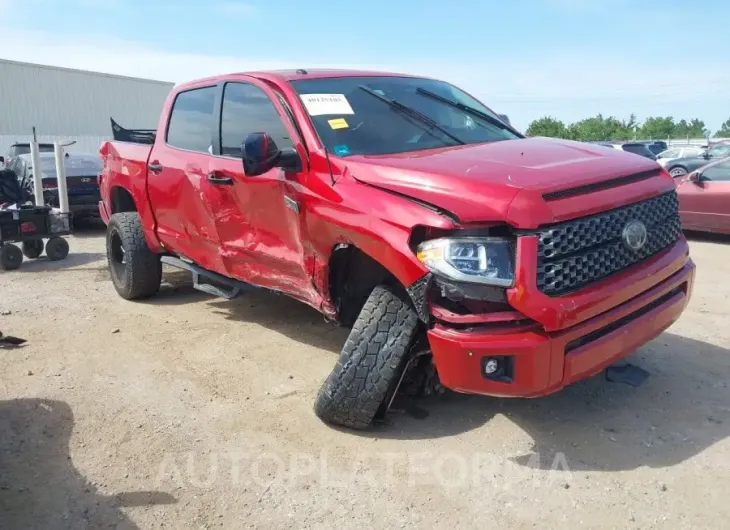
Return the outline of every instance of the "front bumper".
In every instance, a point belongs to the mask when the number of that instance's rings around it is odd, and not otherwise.
[[[677,320],[686,306],[691,295],[695,270],[695,264],[687,257],[683,265],[672,274],[626,302],[562,330],[547,331],[537,323],[520,327],[477,327],[467,330],[449,328],[438,324],[427,333],[440,381],[444,386],[457,392],[508,397],[535,397],[550,394],[570,384],[594,375],[656,337]],[[493,357],[509,359],[509,376],[493,380],[482,374],[484,359]],[[602,305],[594,300],[592,304],[586,304],[585,309],[591,311]],[[649,279],[640,270],[639,274],[643,280]]]

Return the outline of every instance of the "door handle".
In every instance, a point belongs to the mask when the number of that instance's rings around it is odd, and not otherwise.
[[[148,163],[148,170],[154,173],[158,173],[162,171],[163,167],[162,166],[159,162],[150,162],[152,163]]]
[[[219,173],[215,172],[208,173],[207,180],[211,183],[217,185],[232,185],[234,180],[230,177],[222,177]]]

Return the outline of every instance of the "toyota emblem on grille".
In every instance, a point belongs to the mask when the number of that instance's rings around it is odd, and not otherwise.
[[[641,221],[633,220],[626,224],[622,233],[622,239],[626,247],[635,252],[640,251],[646,244],[648,236],[646,226]]]
[[[82,178],[81,181],[83,183],[87,183],[92,181],[92,179],[90,178]]]

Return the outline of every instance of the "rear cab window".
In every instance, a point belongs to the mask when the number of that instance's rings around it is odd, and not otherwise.
[[[523,137],[502,123],[498,115],[470,96],[457,88],[444,82],[420,78],[378,76],[301,79],[290,82],[302,101],[320,139],[329,152],[338,156],[390,154],[468,144],[475,144],[516,139]],[[420,113],[427,117],[425,121],[392,107],[376,95],[385,97]],[[477,111],[472,113],[461,109],[457,105],[464,105]],[[436,94],[437,98],[427,96],[420,89]],[[482,113],[490,118],[479,117],[478,113]]]
[[[214,111],[216,91],[217,87],[211,86],[183,91],[177,94],[171,110],[166,133],[166,142],[169,146],[185,150],[212,154],[212,129],[214,121]]]

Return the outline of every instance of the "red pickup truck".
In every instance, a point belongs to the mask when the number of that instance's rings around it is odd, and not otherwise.
[[[388,408],[397,389],[416,366],[437,373],[439,384],[456,392],[509,397],[541,397],[599,372],[657,336],[680,316],[691,294],[695,268],[681,230],[674,180],[655,162],[629,153],[576,142],[524,137],[486,106],[453,85],[433,79],[376,72],[299,70],[287,72],[256,72],[225,75],[179,85],[168,97],[156,131],[125,129],[113,123],[115,139],[100,148],[105,167],[100,175],[101,215],[107,224],[107,252],[112,281],[120,296],[131,300],[154,295],[160,286],[162,262],[190,270],[197,288],[228,298],[254,286],[282,292],[309,305],[351,329],[339,359],[316,398],[315,413],[326,422],[363,429]]]

